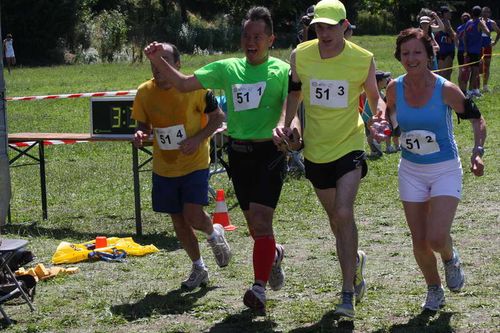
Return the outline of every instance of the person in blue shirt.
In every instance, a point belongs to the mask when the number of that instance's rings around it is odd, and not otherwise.
[[[466,60],[466,63],[471,63],[471,75],[469,81],[469,91],[468,95],[476,97],[480,97],[481,95],[479,88],[480,82],[479,83],[480,66],[481,62],[482,36],[483,33],[490,37],[490,32],[485,23],[480,17],[482,9],[479,5],[472,8],[472,19],[467,22],[465,27],[464,42],[464,56]]]
[[[456,246],[451,237],[450,232],[462,191],[462,168],[456,143],[453,134],[453,109],[459,118],[471,120],[474,137],[474,146],[470,159],[471,172],[476,176],[482,176],[484,171],[483,154],[486,135],[486,122],[471,99],[466,97],[456,85],[429,70],[427,65],[433,54],[431,41],[420,29],[410,28],[401,32],[397,38],[395,56],[405,69],[407,73],[390,82],[386,91],[387,111],[392,119],[397,119],[398,127],[394,130],[401,133],[400,137],[402,153],[398,170],[399,192],[412,238],[414,256],[427,284],[427,295],[422,307],[427,310],[438,311],[445,303],[445,296],[437,266],[436,252],[444,264],[446,285],[451,291],[458,292],[464,287],[465,276]]]
[[[455,40],[457,48],[457,57],[458,63],[461,67],[459,69],[458,83],[461,90],[465,95],[467,90],[467,86],[470,76],[470,66],[462,66],[465,64],[464,53],[464,44],[463,40],[465,32],[465,28],[467,23],[471,18],[471,14],[464,12],[461,16],[461,20],[462,24],[457,27],[456,32],[456,40]]]
[[[437,55],[438,61],[439,74],[448,80],[451,78],[453,61],[455,56],[455,42],[456,34],[451,25],[451,13],[450,9],[446,6],[442,6],[440,10],[441,20],[444,26],[444,30],[440,31],[435,34],[435,39],[439,46],[439,50]]]

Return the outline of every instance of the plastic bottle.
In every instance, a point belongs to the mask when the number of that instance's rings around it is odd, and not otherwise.
[[[388,123],[376,122],[375,121],[372,125],[372,126],[375,130],[377,133],[379,137],[383,137],[384,138],[390,136],[392,133],[392,131]]]

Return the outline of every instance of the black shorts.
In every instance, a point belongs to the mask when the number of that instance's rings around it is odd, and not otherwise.
[[[467,55],[468,59],[468,63],[470,63],[475,62],[470,66],[475,66],[479,67],[480,65],[479,61],[481,57],[480,54],[469,54]]]
[[[231,139],[229,144],[228,153],[228,158],[230,170],[230,176],[232,180],[234,189],[241,209],[245,211],[249,209],[250,202],[257,203],[274,209],[277,205],[283,184],[286,167],[284,153],[278,151],[276,147],[272,141],[260,142],[253,142],[233,140]]]
[[[458,51],[457,54],[458,63],[459,65],[463,65],[465,63],[464,58],[464,51]]]
[[[364,151],[353,151],[332,162],[324,163],[314,163],[306,159],[304,160],[306,178],[309,179],[315,188],[320,189],[336,188],[337,180],[347,173],[360,167],[362,168],[362,173],[361,178],[366,176],[368,169],[366,161],[366,156]]]
[[[449,51],[451,52],[442,53],[438,53],[438,55],[437,55],[439,60],[444,60],[448,57],[451,57],[452,62],[453,61],[455,56],[455,52],[453,51]]]

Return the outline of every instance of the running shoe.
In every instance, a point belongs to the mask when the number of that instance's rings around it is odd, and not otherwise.
[[[360,302],[364,295],[366,291],[366,281],[364,277],[364,272],[367,258],[366,254],[362,251],[358,249],[357,256],[357,262],[355,276],[354,285],[354,289],[356,300],[356,302]]]
[[[446,284],[450,291],[455,292],[459,292],[464,285],[465,281],[465,277],[464,272],[461,266],[461,263],[459,255],[456,249],[453,249],[453,257],[448,261],[444,263]]]
[[[334,314],[341,316],[353,318],[355,317],[355,313],[354,294],[353,292],[344,292],[343,290],[341,297],[341,303],[337,304],[335,309]]]
[[[218,224],[214,224],[213,227],[217,232],[219,234],[212,239],[207,241],[212,249],[216,262],[219,267],[223,267],[227,266],[231,258],[231,250],[225,238],[224,233],[224,229],[222,225]]]
[[[265,313],[266,297],[265,292],[265,288],[257,284],[255,284],[245,292],[243,299],[244,304],[249,308],[257,312],[261,313]]]
[[[200,286],[205,286],[208,284],[209,278],[208,269],[205,267],[198,267],[194,265],[193,264],[189,277],[181,283],[181,287],[185,289],[192,290]]]
[[[442,286],[440,285],[430,285],[429,284],[425,302],[421,305],[423,310],[437,311],[445,305],[445,299],[444,290]]]
[[[271,273],[268,281],[270,288],[274,291],[278,291],[283,287],[285,279],[285,274],[281,265],[282,261],[284,257],[284,247],[280,244],[276,244],[276,249],[277,255],[272,267]]]
[[[397,149],[391,145],[388,145],[385,151],[386,154],[390,154],[398,152],[397,151]]]

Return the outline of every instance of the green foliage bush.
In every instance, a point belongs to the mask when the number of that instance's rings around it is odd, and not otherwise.
[[[104,10],[96,16],[93,20],[91,44],[95,45],[99,53],[101,59],[112,63],[115,52],[120,51],[126,41],[127,33],[126,17],[120,12],[116,10]]]
[[[361,35],[381,35],[395,33],[396,31],[394,20],[394,14],[386,10],[381,10],[375,13],[372,13],[366,10],[359,10],[356,22],[356,29],[355,33]]]

